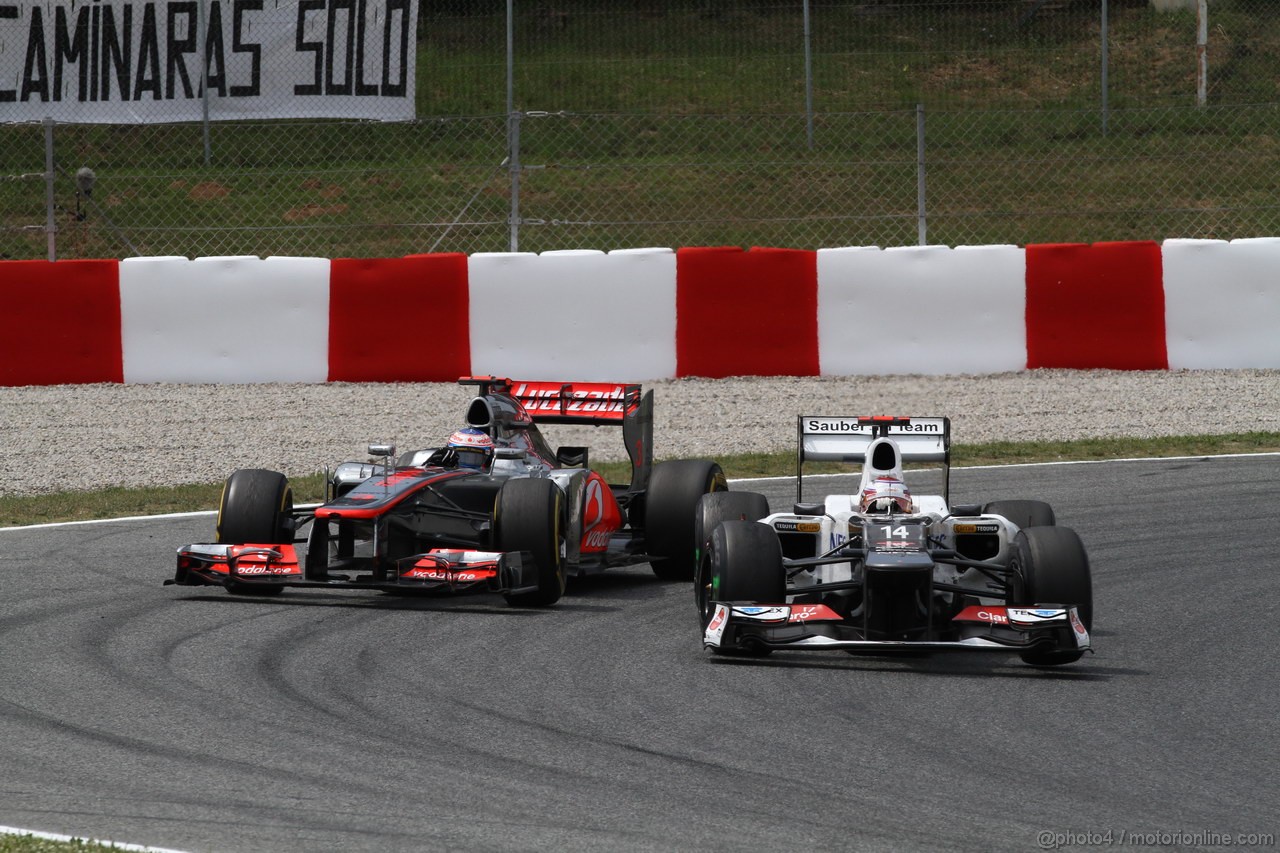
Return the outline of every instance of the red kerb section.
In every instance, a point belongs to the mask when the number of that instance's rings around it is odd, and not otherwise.
[[[719,378],[738,375],[818,376],[817,293],[816,251],[770,248],[706,247],[680,249],[677,253],[677,376]]]
[[[123,383],[123,366],[118,261],[112,260],[24,261],[0,261],[0,386],[106,383]]]
[[[329,381],[370,382],[453,382],[470,372],[470,347],[467,255],[460,253],[440,253],[392,259],[335,259],[330,264]]]
[[[1038,368],[1162,370],[1168,367],[1165,331],[1165,313],[1160,246],[1153,241],[1082,244],[1047,244],[1026,246],[1026,275],[1027,369]]]

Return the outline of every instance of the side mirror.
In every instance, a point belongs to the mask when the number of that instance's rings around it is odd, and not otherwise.
[[[395,455],[396,449],[394,444],[369,444],[367,450],[369,455],[375,457],[391,457]]]

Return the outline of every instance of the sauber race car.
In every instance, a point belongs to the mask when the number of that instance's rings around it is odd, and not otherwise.
[[[721,467],[710,460],[653,461],[653,393],[637,386],[602,383],[517,382],[496,377],[466,377],[458,382],[479,387],[465,414],[468,427],[454,434],[449,446],[411,451],[397,457],[393,445],[369,445],[370,462],[343,462],[327,476],[327,497],[318,507],[294,508],[291,488],[284,474],[262,469],[237,469],[226,482],[219,507],[215,542],[179,547],[176,574],[168,583],[188,586],[219,585],[238,595],[272,595],[287,587],[360,588],[397,593],[499,591],[514,606],[548,606],[561,598],[568,576],[648,562],[660,578],[690,580],[695,566],[694,512],[701,496],[728,488]],[[587,446],[550,446],[538,426],[550,422],[620,427],[632,470],[629,484],[613,485],[590,468]]]
[[[949,505],[950,423],[946,417],[799,417],[797,427],[797,497],[790,512],[771,513],[764,495],[737,491],[709,494],[698,501],[696,539],[702,544],[694,587],[706,647],[718,654],[762,655],[778,649],[862,652],[965,650],[1017,652],[1028,664],[1047,666],[1076,662],[1090,647],[1092,593],[1089,560],[1076,532],[1056,524],[1052,507],[1038,500],[1003,500],[980,505]],[[842,461],[862,464],[858,494],[827,496],[823,502],[802,502],[805,461]],[[912,495],[904,481],[903,463],[938,463],[943,495]]]

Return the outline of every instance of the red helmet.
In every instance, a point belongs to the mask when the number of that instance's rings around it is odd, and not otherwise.
[[[475,428],[465,428],[456,431],[450,436],[447,446],[455,449],[459,467],[479,469],[489,468],[494,456],[494,443],[491,437],[482,430]]]
[[[881,514],[908,513],[912,512],[912,500],[905,483],[895,477],[887,476],[879,476],[863,490],[859,509],[864,513],[877,513]]]

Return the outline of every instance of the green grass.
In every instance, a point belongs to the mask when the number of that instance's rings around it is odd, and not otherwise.
[[[813,248],[848,245],[902,245],[916,242],[915,111],[818,115],[810,150],[801,116],[559,116],[530,120],[522,132],[521,250],[647,245],[768,245]],[[212,165],[119,165],[103,173],[88,218],[77,223],[65,201],[59,219],[59,257],[238,254],[384,257],[419,251],[502,251],[509,247],[510,176],[500,165],[503,155],[500,118],[450,126],[454,139],[436,140],[438,129],[423,124],[388,132],[381,153],[366,151],[369,128],[342,124],[215,128],[215,143],[225,155]],[[1280,229],[1280,107],[1113,113],[1105,137],[1096,111],[930,113],[927,122],[927,206],[930,243],[951,245],[1270,235]],[[351,138],[347,160],[340,163],[320,147],[311,162],[264,164],[258,145],[297,150],[288,133]],[[26,207],[31,214],[7,219],[13,226],[40,221],[43,195],[26,181],[0,185],[0,209]],[[43,232],[0,232],[0,255],[41,258],[46,248]],[[95,129],[73,128],[59,133],[91,134]]]
[[[803,21],[798,3],[652,2],[624,8],[582,0],[558,0],[554,18],[543,4],[517,4],[515,39],[517,108],[598,111],[795,111],[803,104]],[[826,111],[914,107],[917,102],[960,109],[1097,105],[1100,92],[1099,5],[1082,2],[1025,17],[1029,4],[1018,0],[893,4],[814,2],[811,19],[815,108]],[[466,114],[504,111],[505,20],[499,3],[483,14],[458,14],[445,7],[422,18],[418,77],[421,109]],[[1196,27],[1195,12],[1159,13],[1143,3],[1112,2],[1109,13],[1111,82],[1116,105],[1190,103],[1195,88],[1188,90]],[[1266,3],[1218,0],[1211,11],[1210,66],[1214,75],[1212,94],[1219,102],[1258,103],[1276,99],[1274,64],[1280,34],[1272,7]]]
[[[1069,442],[998,443],[953,446],[953,467],[1141,457],[1201,456],[1241,453],[1280,452],[1280,433],[1260,432],[1217,436],[1199,436],[1150,439],[1098,439]],[[115,488],[89,492],[72,492],[34,496],[0,496],[0,526],[17,526],[33,524],[214,510],[218,507],[222,483],[139,489]],[[718,457],[729,478],[795,475],[795,457],[793,452]],[[291,477],[296,503],[320,501],[325,490],[322,473]],[[610,482],[626,483],[631,472],[627,463],[607,462],[594,465]],[[819,473],[849,470],[845,467],[829,463],[806,466],[806,472]]]
[[[893,4],[813,3],[814,145],[809,147],[804,117],[802,30],[796,3],[694,0],[610,6],[582,0],[520,6],[516,23],[516,107],[554,113],[525,119],[521,128],[520,249],[613,248],[642,245],[894,246],[916,242],[916,104],[926,106],[928,240],[949,245],[1271,235],[1280,227],[1280,19],[1273,2],[1219,0],[1211,10],[1209,109],[1194,108],[1194,13],[1157,13],[1145,3],[1112,3],[1108,126],[1102,131],[1097,4],[1076,3],[1027,18],[1024,0]],[[503,251],[509,248],[510,176],[506,173],[505,26],[501,4],[435,4],[421,19],[419,42],[417,122],[228,122],[211,126],[212,162],[205,165],[198,125],[61,126],[56,129],[58,257],[265,254],[382,257],[422,251]],[[43,171],[42,128],[0,126],[0,258],[44,258],[44,184],[39,178],[4,179]],[[100,173],[88,218],[76,222],[71,174],[83,163]]]
[[[73,853],[110,853],[110,851],[118,851],[122,848],[113,845],[96,843],[81,839],[70,841],[59,841],[28,836],[0,834],[0,853]]]

